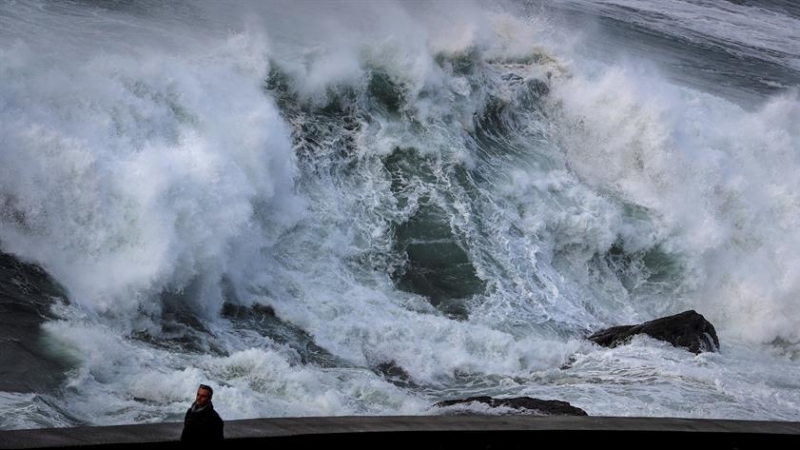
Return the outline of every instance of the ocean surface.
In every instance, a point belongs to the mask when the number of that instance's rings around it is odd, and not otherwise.
[[[800,4],[792,0],[336,1],[0,1],[0,430],[180,421],[200,382],[215,386],[214,405],[225,420],[271,417],[433,415],[435,402],[480,395],[562,400],[595,416],[711,418],[800,422]],[[693,309],[715,325],[720,352],[693,353],[644,336],[610,350],[585,339],[605,327],[638,323]],[[474,406],[476,414],[508,414]]]

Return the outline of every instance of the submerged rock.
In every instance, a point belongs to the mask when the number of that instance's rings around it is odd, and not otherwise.
[[[473,402],[482,403],[494,408],[501,408],[501,407],[519,410],[521,414],[556,415],[587,416],[588,414],[582,409],[572,406],[567,402],[556,400],[544,400],[528,397],[504,398],[495,398],[487,396],[476,396],[467,398],[442,401],[433,405],[434,407],[443,408],[450,408],[456,406],[465,406]],[[466,415],[478,413],[467,410],[459,410],[456,414]]]
[[[407,371],[400,366],[393,360],[380,363],[376,367],[372,368],[374,372],[384,377],[384,379],[397,386],[405,388],[414,388],[418,387],[413,381]]]
[[[719,341],[714,326],[700,314],[693,310],[689,310],[678,314],[657,319],[637,325],[628,325],[611,327],[597,332],[589,336],[588,339],[604,347],[615,347],[629,342],[632,336],[638,334],[646,334],[653,338],[669,342],[676,347],[682,347],[696,354],[703,352],[715,352],[719,350]]]

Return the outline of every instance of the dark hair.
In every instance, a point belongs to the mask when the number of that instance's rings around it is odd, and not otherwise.
[[[209,392],[209,398],[210,400],[213,396],[213,389],[209,386],[204,384],[200,384],[198,389],[208,390],[207,391]]]

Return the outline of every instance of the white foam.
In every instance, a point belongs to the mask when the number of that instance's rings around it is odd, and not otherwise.
[[[615,66],[596,75],[576,76],[553,92],[563,105],[565,116],[561,134],[571,167],[587,182],[651,209],[656,215],[660,229],[653,239],[664,239],[672,249],[688,257],[687,265],[697,276],[686,281],[698,288],[687,303],[707,314],[726,334],[766,343],[780,336],[797,343],[797,324],[793,322],[797,291],[790,275],[799,262],[787,248],[793,246],[798,184],[796,147],[800,141],[797,125],[799,99],[791,93],[772,99],[757,111],[747,112],[723,100],[673,86],[648,69]]]
[[[451,24],[402,3],[316,5],[288,3],[280,15],[259,4],[231,6],[209,2],[196,7],[213,24],[204,38],[181,15],[143,20],[125,15],[118,42],[100,46],[88,38],[102,20],[48,21],[50,33],[66,42],[48,51],[23,29],[6,29],[0,54],[0,133],[0,241],[4,250],[41,264],[69,290],[73,304],[55,309],[62,319],[43,326],[78,361],[60,401],[84,421],[106,424],[180,419],[200,382],[216,385],[215,403],[227,419],[269,416],[425,413],[430,392],[557,395],[594,414],[714,417],[721,410],[743,418],[796,417],[794,396],[771,411],[763,400],[780,394],[790,362],[764,368],[773,377],[750,398],[747,352],[699,357],[643,338],[614,351],[600,350],[578,338],[580,331],[690,305],[713,321],[723,338],[761,344],[779,336],[797,343],[796,248],[798,103],[793,95],[777,98],[755,112],[667,83],[654,69],[631,64],[569,64],[574,42],[545,37],[551,24],[450,2],[431,6],[453,12]],[[288,127],[262,88],[272,59],[288,72],[291,90],[312,105],[325,104],[331,91],[346,85],[362,92],[372,67],[382,68],[402,88],[408,102],[399,119],[379,118],[361,124],[347,168],[324,152],[299,174]],[[391,229],[411,217],[424,201],[441,202],[451,228],[468,242],[477,273],[488,282],[487,293],[470,300],[469,321],[447,319],[421,296],[398,291],[387,274],[396,266]],[[466,132],[507,70],[527,80],[544,79],[554,66],[546,123],[532,112],[521,136],[508,136],[508,155],[487,162],[473,156]],[[343,364],[332,369],[299,363],[297,352],[252,332],[237,330],[217,314],[224,300],[219,280],[225,276],[240,303],[272,306],[279,320],[302,331]],[[632,296],[614,274],[594,263],[622,236],[629,252],[659,246],[685,266],[684,285],[645,300]],[[141,315],[159,317],[158,293],[178,291],[204,321],[220,356],[168,350],[127,338],[133,329],[159,335],[159,323],[136,320]],[[437,186],[413,182],[401,207],[382,159],[397,147],[414,147],[427,158]],[[477,51],[476,81],[434,62],[438,52]],[[472,202],[448,171],[453,160],[486,177]],[[399,389],[372,371],[389,361],[404,370],[421,391]],[[622,202],[643,206],[649,215],[638,222],[625,216]],[[693,409],[684,399],[696,395],[725,410]],[[515,61],[528,55],[552,60],[528,71]],[[504,83],[496,97],[514,107],[517,92]],[[715,382],[730,369],[743,379],[719,388]],[[629,376],[642,381],[642,389],[630,389]],[[559,369],[577,353],[575,369]],[[153,43],[166,35],[164,49]]]
[[[0,55],[0,70],[4,79],[1,133],[6,144],[0,149],[3,216],[0,235],[5,250],[42,264],[70,291],[72,300],[125,317],[163,288],[179,289],[198,276],[217,280],[227,267],[231,245],[251,232],[254,203],[273,204],[284,218],[275,223],[290,223],[295,214],[291,192],[295,171],[288,129],[260,87],[268,69],[263,44],[236,34],[210,48],[198,48],[179,56],[163,54],[157,49],[138,48],[136,53],[98,54],[75,59],[69,54],[47,54],[19,42]],[[217,300],[206,305],[212,313],[220,306]]]

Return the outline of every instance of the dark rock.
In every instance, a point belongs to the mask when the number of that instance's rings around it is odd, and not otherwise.
[[[597,332],[589,336],[588,339],[604,347],[615,347],[622,344],[628,343],[633,335],[644,333],[653,338],[669,342],[676,347],[683,347],[696,354],[707,351],[712,352],[718,351],[720,344],[714,326],[701,315],[693,310],[689,310],[675,315],[657,319],[637,325],[614,326]]]
[[[494,398],[487,396],[477,396],[462,399],[447,400],[435,403],[433,407],[443,408],[469,404],[475,402],[486,404],[494,408],[503,407],[519,410],[521,414],[558,415],[585,416],[589,415],[583,410],[571,405],[567,402],[555,400],[544,400],[528,397],[504,398]],[[472,414],[469,412],[459,412],[459,414]]]
[[[278,344],[285,345],[295,350],[302,364],[312,364],[327,368],[338,367],[347,363],[317,344],[314,340],[313,336],[298,326],[282,319],[276,315],[274,308],[268,305],[255,304],[251,306],[245,306],[236,304],[224,303],[222,311],[222,317],[231,320],[235,328],[256,332],[271,339]]]
[[[383,376],[388,381],[397,386],[405,388],[414,388],[418,387],[412,380],[408,372],[392,360],[393,361],[383,362],[377,365],[373,370],[376,373]]]

